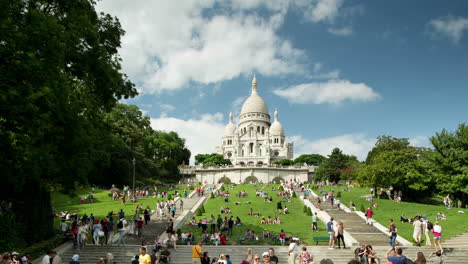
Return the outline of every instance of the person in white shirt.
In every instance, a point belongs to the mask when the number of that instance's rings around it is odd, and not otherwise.
[[[54,254],[54,252],[53,251],[49,251],[42,259],[42,260],[41,264],[51,264],[51,258],[53,258]]]
[[[67,231],[68,227],[68,226],[64,219],[61,221],[60,227],[62,232],[65,233]]]
[[[118,244],[124,245],[124,239],[123,239],[125,232],[127,224],[127,221],[123,218],[121,218],[118,223],[117,226],[119,233],[119,237],[117,241],[117,245]]]
[[[296,238],[291,238],[290,240],[290,244],[288,250],[288,264],[297,264],[298,247],[297,243],[296,243],[298,239]]]

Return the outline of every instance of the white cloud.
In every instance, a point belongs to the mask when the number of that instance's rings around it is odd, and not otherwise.
[[[339,36],[349,36],[353,34],[353,30],[352,27],[345,27],[341,28],[329,28],[328,31],[329,32],[332,34]]]
[[[408,139],[411,145],[415,145],[420,147],[421,146],[426,146],[430,144],[429,139],[428,137],[424,136],[416,136]]]
[[[346,100],[353,101],[371,101],[379,99],[380,95],[375,92],[372,88],[363,83],[352,83],[347,80],[331,80],[327,82],[315,83],[306,83],[289,87],[284,89],[277,89],[273,91],[276,95],[286,98],[291,103],[307,104],[311,103],[316,104],[322,104],[326,103],[335,104],[339,104]]]
[[[259,4],[248,5],[248,1],[238,2],[239,12],[234,8],[223,10],[224,2],[217,5],[217,1],[139,1],[108,0],[98,2],[98,10],[108,12],[118,17],[126,33],[122,39],[122,48],[120,52],[123,58],[123,69],[132,79],[136,81],[144,93],[157,93],[163,90],[180,89],[193,82],[204,84],[211,84],[235,78],[243,74],[251,75],[254,71],[267,76],[302,73],[304,68],[300,61],[304,56],[303,52],[293,47],[291,43],[276,34],[277,27],[282,24],[285,11],[281,8],[288,6],[279,1],[261,3],[270,10],[271,16],[262,17],[255,13],[243,12],[247,8],[256,8]],[[222,10],[213,16],[203,16],[203,11],[216,6]]]
[[[308,76],[311,79],[338,79],[340,74],[340,71],[338,70],[331,70],[333,71],[322,73],[315,73]]]
[[[327,21],[328,22],[333,22],[338,15],[341,8],[342,8],[344,1],[342,0],[297,0],[293,2],[299,7],[299,8],[303,13],[304,18],[308,21],[315,22]]]
[[[151,124],[154,130],[169,131],[174,131],[178,133],[180,137],[186,139],[186,144],[191,153],[191,164],[193,164],[195,155],[202,153],[212,153],[216,151],[215,146],[220,143],[224,130],[225,124],[222,113],[216,113],[214,114],[204,114],[198,119],[190,119],[186,120],[165,116],[161,116],[158,118],[151,118]]]
[[[165,111],[169,112],[174,110],[175,108],[176,107],[170,104],[161,104],[160,107],[163,111]]]
[[[464,31],[468,29],[468,18],[447,16],[449,17],[434,19],[429,22],[429,25],[433,31],[433,34],[438,34],[446,36],[452,39],[456,44],[463,37]]]
[[[295,154],[296,157],[302,154],[308,154],[317,153],[323,155],[328,155],[331,153],[332,149],[336,147],[340,148],[345,154],[357,156],[360,161],[365,160],[369,151],[374,147],[376,140],[375,138],[369,138],[364,134],[346,134],[338,136],[320,139],[313,141],[308,140],[299,135],[288,137],[288,140],[294,142]]]

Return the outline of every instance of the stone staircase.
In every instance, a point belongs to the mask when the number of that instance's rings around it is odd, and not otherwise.
[[[343,222],[344,227],[347,232],[361,244],[376,246],[384,246],[389,245],[388,241],[388,237],[383,233],[372,226],[367,225],[364,220],[357,215],[353,213],[346,213],[344,210],[338,209],[335,204],[333,208],[328,201],[321,203],[321,209],[325,211],[332,217],[337,221]],[[310,199],[311,202],[317,207],[316,199]]]
[[[444,247],[455,248],[468,248],[468,232],[463,232],[465,233],[460,234],[442,242],[442,246]],[[466,261],[468,264],[468,259]]]
[[[130,263],[132,257],[138,254],[139,245],[111,246],[100,246],[90,245],[79,251],[71,250],[61,255],[65,264],[69,262],[74,254],[80,254],[80,264],[95,264],[100,257],[104,258],[108,252],[114,255],[113,261],[117,264],[126,264]],[[217,257],[221,253],[230,255],[232,262],[237,264],[243,260],[248,248],[252,248],[253,252],[260,255],[264,252],[268,250],[269,246],[203,246],[203,251],[209,252],[210,258]],[[318,263],[321,259],[331,259],[336,264],[346,264],[350,260],[354,258],[354,248],[342,250],[337,249],[331,250],[324,246],[307,246],[308,250],[314,257],[314,263]],[[444,256],[445,264],[450,264],[467,263],[468,255],[468,248],[446,248]],[[183,246],[181,245],[177,247],[177,251],[171,250],[171,264],[182,264],[191,263],[191,246]],[[427,258],[434,249],[430,247],[408,247],[403,249],[403,254],[409,258],[414,260],[416,256],[417,252],[422,252]],[[275,251],[276,256],[279,258],[279,263],[287,263],[287,246],[271,246]],[[389,247],[378,246],[373,248],[377,251],[377,255],[380,259],[381,263],[385,263],[383,256]]]

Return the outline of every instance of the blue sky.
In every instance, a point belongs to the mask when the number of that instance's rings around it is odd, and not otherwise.
[[[428,145],[428,138],[444,128],[453,130],[468,118],[468,1],[364,1],[320,0],[158,1],[103,0],[96,9],[118,16],[127,34],[123,37],[120,51],[124,71],[138,87],[141,95],[124,103],[137,105],[151,118],[154,129],[177,132],[185,139],[193,154],[214,152],[215,145],[219,144],[230,112],[238,114],[243,102],[249,94],[253,74],[257,76],[259,92],[268,104],[271,116],[276,107],[289,140],[294,142],[296,154],[309,153],[327,154],[336,146],[363,159],[374,144],[376,136],[385,135],[410,138],[413,144]]]

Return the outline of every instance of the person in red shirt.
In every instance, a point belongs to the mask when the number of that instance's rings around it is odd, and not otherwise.
[[[227,238],[226,237],[224,234],[225,233],[221,233],[220,239],[221,243],[221,245],[226,245]]]
[[[138,236],[140,236],[141,238],[142,234],[142,230],[144,222],[142,218],[143,217],[140,217],[137,223],[137,232]]]
[[[368,207],[365,214],[366,218],[366,224],[371,225],[373,225],[372,220],[373,212],[371,208],[369,207]]]

